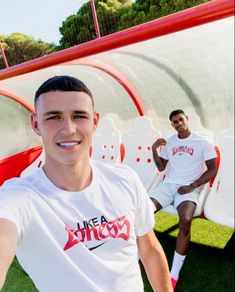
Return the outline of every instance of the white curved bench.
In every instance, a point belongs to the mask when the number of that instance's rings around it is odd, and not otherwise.
[[[146,116],[139,116],[134,119],[133,128],[129,132],[122,134],[122,142],[124,146],[125,150],[125,155],[123,161],[123,163],[128,165],[136,171],[140,178],[147,191],[149,189],[159,173],[155,165],[152,155],[152,145],[155,141],[157,139],[161,137],[160,131],[154,128],[150,118]]]
[[[121,135],[119,131],[114,124],[114,122],[109,118],[104,118],[102,119],[101,119],[97,128],[93,136],[92,147],[92,152],[91,157],[92,159],[101,161],[111,163],[121,162],[121,155],[120,151],[121,143]]]
[[[212,187],[207,199],[205,203],[204,212],[205,216],[207,219],[219,224],[234,228],[234,224],[235,219],[234,214],[234,128],[230,128],[221,132],[218,139],[219,143],[220,153],[221,157],[220,164],[217,175],[215,179]]]

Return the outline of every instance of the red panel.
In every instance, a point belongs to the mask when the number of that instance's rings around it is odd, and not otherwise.
[[[37,70],[79,58],[85,57],[102,52],[150,39],[179,31],[203,24],[225,18],[234,15],[234,0],[214,0],[195,7],[148,22],[125,30],[84,43],[62,51],[27,62],[0,71],[0,80],[5,79]]]
[[[121,163],[123,161],[125,154],[125,147],[123,143],[121,143],[120,147],[121,159]]]
[[[215,146],[215,150],[217,154],[216,162],[216,166],[217,170],[219,169],[221,156],[220,153],[219,147],[217,146]],[[210,186],[212,186],[215,179],[215,177],[211,179],[210,182]]]
[[[7,158],[3,159],[0,160],[0,185],[2,185],[4,181],[13,177],[18,177],[25,168],[35,161],[37,157],[41,154],[42,150],[42,146],[38,146],[28,150],[18,153]]]

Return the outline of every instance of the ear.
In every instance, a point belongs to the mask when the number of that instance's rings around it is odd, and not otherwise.
[[[40,136],[41,136],[41,135],[38,122],[36,113],[32,113],[31,116],[31,124],[32,128],[37,135]]]
[[[95,131],[98,126],[99,122],[99,113],[98,112],[94,112],[93,123],[93,131]]]

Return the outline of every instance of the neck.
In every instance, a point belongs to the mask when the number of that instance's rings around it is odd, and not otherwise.
[[[46,162],[43,168],[44,171],[47,176],[54,185],[61,189],[72,192],[80,191],[84,189],[90,185],[92,181],[92,170],[90,165],[89,160],[80,162],[77,163],[72,165],[68,165],[60,163],[53,163],[55,164],[50,163],[50,164]]]
[[[180,139],[184,139],[189,137],[191,133],[189,130],[186,130],[182,132],[178,132],[178,136]]]

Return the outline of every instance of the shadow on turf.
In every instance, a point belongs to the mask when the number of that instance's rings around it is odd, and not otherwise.
[[[207,253],[205,254],[210,254],[216,256],[222,257],[226,259],[231,261],[235,261],[235,231],[234,231],[231,237],[224,248],[225,249],[221,249],[214,247],[205,245],[193,242],[190,242],[190,249],[191,251],[196,250],[200,251],[202,254]],[[165,232],[154,231],[160,242],[162,238],[163,239],[167,239],[167,244],[169,248],[169,244],[173,249],[174,250],[175,248],[176,238],[170,235],[169,234],[174,231],[178,228],[178,224],[175,224],[169,228],[164,231]]]
[[[191,242],[185,262],[180,274],[180,280],[175,292],[178,292],[229,292],[235,292],[235,278],[234,280],[235,268],[234,262],[235,260],[234,252],[235,246],[235,231],[232,236],[223,249],[205,245],[199,243]],[[171,267],[176,242],[176,238],[168,234],[178,228],[178,224],[175,224],[163,232],[154,231],[164,250],[170,267]],[[144,292],[152,292],[152,289],[147,286]]]

